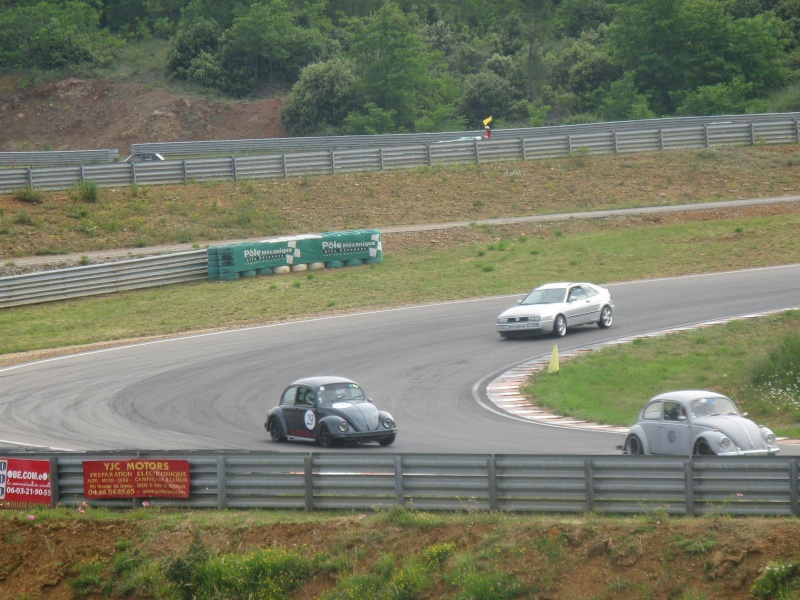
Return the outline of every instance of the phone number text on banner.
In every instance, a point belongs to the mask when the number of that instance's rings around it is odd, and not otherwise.
[[[0,458],[0,505],[31,504],[52,504],[52,485],[50,469],[50,461],[7,458]]]
[[[159,497],[188,498],[190,494],[190,483],[189,462],[185,460],[131,459],[132,460],[83,461],[84,487],[84,494],[86,498],[104,499],[109,498],[154,498]]]

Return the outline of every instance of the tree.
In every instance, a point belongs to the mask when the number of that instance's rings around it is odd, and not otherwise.
[[[785,39],[781,22],[773,16],[761,15],[753,18],[737,19],[726,11],[725,5],[714,0],[633,0],[618,7],[618,12],[610,30],[610,49],[615,62],[626,72],[632,72],[637,89],[648,97],[651,105],[658,114],[671,114],[676,107],[673,97],[705,86],[729,83],[738,75],[754,85],[753,91],[773,88],[784,82],[785,74],[779,63],[784,54]]]
[[[507,115],[516,101],[520,99],[520,94],[513,89],[509,81],[490,71],[484,71],[475,75],[470,75],[464,79],[461,98],[459,106],[468,123],[475,128],[480,128],[483,119],[489,116],[497,117]]]
[[[348,113],[355,109],[355,96],[356,79],[352,63],[344,58],[338,57],[325,62],[310,64],[303,69],[281,111],[281,122],[287,133],[293,136],[307,136],[320,135],[340,130]]]
[[[167,70],[180,78],[187,78],[192,60],[202,54],[215,55],[218,47],[218,39],[221,33],[218,24],[212,20],[200,18],[192,21],[183,21],[174,39],[167,58]]]
[[[387,3],[371,17],[351,20],[348,27],[350,46],[346,53],[355,66],[358,79],[358,96],[364,104],[371,103],[387,115],[391,115],[400,130],[413,130],[416,121],[422,112],[440,105],[451,103],[457,94],[457,89],[440,52],[434,51],[414,28],[415,20],[414,15],[404,15],[394,3]]]
[[[70,69],[86,66],[103,66],[109,64],[121,42],[99,26],[100,17],[98,11],[87,3],[79,1],[56,3],[43,2],[30,6],[22,6],[0,11],[0,63],[13,68],[37,68],[45,70]]]

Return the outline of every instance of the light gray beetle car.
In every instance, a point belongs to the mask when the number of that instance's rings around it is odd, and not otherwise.
[[[733,401],[724,395],[709,391],[686,390],[666,393],[654,397],[642,408],[636,423],[628,432],[623,449],[625,454],[746,456],[759,456],[774,455],[780,451],[775,436],[770,429],[756,424],[738,411]]]
[[[382,446],[388,446],[395,442],[398,429],[394,420],[388,412],[380,411],[375,407],[371,398],[367,398],[358,383],[339,376],[316,376],[298,380],[289,385],[284,391],[277,406],[269,411],[264,425],[274,442],[283,442],[290,438],[315,441],[322,447],[329,447],[340,442],[361,443],[376,442]]]

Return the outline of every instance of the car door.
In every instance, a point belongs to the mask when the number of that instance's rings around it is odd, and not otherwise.
[[[671,455],[688,455],[690,451],[689,434],[689,422],[686,416],[685,410],[682,404],[670,401],[664,401],[664,412],[659,434],[659,453]]]
[[[660,453],[660,434],[662,422],[663,410],[663,403],[660,401],[654,401],[647,405],[642,412],[642,418],[638,423],[644,432],[650,452],[654,454]]]
[[[600,313],[602,306],[603,295],[598,292],[595,288],[587,285],[582,285],[580,286],[586,295],[586,311],[585,316],[586,320],[584,322],[588,323],[597,322],[600,317]]]
[[[282,400],[282,406],[287,425],[287,433],[291,436],[315,439],[316,424],[315,395],[312,389],[305,386],[298,386],[287,389]],[[283,404],[284,400],[288,402]]]
[[[567,297],[567,303],[565,311],[568,325],[580,325],[589,322],[591,308],[589,299],[584,289],[580,286],[572,286],[569,291]]]

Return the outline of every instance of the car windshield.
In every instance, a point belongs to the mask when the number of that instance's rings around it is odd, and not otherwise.
[[[691,410],[695,417],[701,417],[721,415],[738,415],[738,410],[732,401],[725,397],[712,397],[710,398],[701,398],[693,400],[691,404]]]
[[[335,383],[319,387],[319,397],[323,404],[333,404],[337,402],[343,402],[358,403],[367,401],[361,388],[356,383]]]
[[[552,288],[548,289],[535,289],[520,303],[523,305],[546,304],[563,303],[566,293],[566,288]]]

